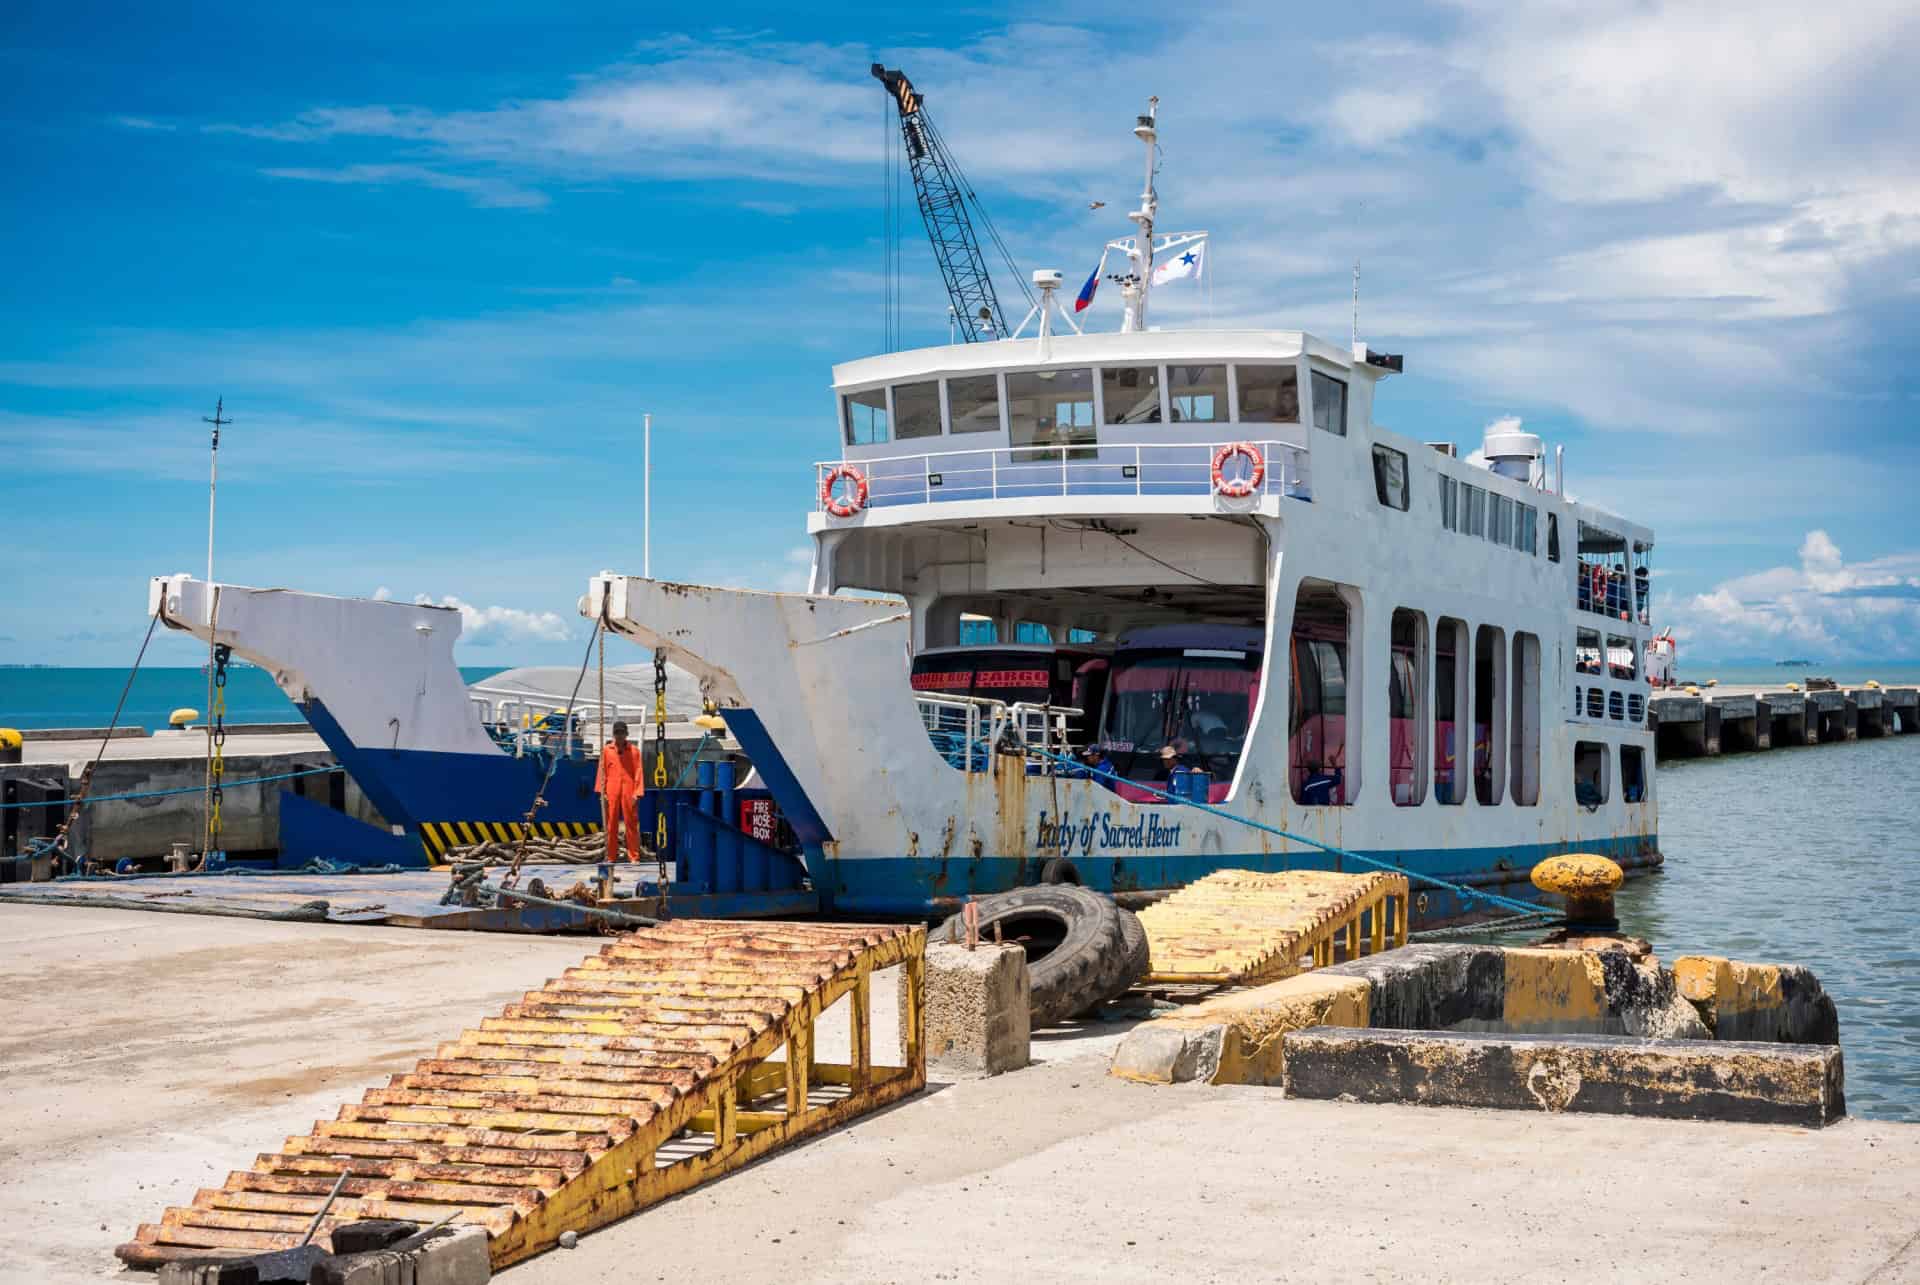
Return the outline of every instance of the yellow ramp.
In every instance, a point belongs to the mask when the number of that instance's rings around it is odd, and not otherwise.
[[[325,1245],[333,1227],[358,1218],[391,1218],[429,1225],[457,1211],[457,1224],[486,1227],[496,1269],[551,1248],[563,1231],[588,1232],[798,1139],[824,1130],[923,1088],[923,927],[679,921],[624,936],[380,1087],[210,1190],[144,1226],[116,1254],[137,1268],[204,1254],[244,1254],[296,1246],[343,1172],[352,1170],[314,1237]],[[871,1054],[870,974],[904,964],[906,1066],[875,1066]],[[849,1055],[845,1064],[815,1059],[815,1020],[842,998],[849,1002]]]
[[[1151,962],[1146,980],[1155,983],[1266,983],[1334,962],[1337,949],[1348,959],[1405,943],[1408,883],[1405,876],[1382,871],[1359,875],[1317,871],[1280,872],[1220,871],[1196,882],[1138,913],[1150,945]]]

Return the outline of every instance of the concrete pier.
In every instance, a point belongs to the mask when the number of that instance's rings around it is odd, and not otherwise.
[[[506,1271],[506,1285],[721,1279],[742,1284],[892,1280],[1249,1281],[1284,1279],[1845,1282],[1911,1280],[1920,1269],[1920,1126],[1854,1117],[1820,1130],[1623,1117],[1289,1100],[1268,1087],[1195,1084],[1171,1091],[1111,1078],[1104,1065],[1128,1024],[1100,1022],[1047,1032],[1029,1069],[939,1085],[906,1101]],[[0,1229],[0,1276],[50,1285],[126,1280],[111,1255],[128,1222],[162,1203],[183,1203],[271,1140],[298,1133],[448,1039],[467,1015],[514,1001],[580,957],[578,941],[70,910],[0,908],[0,979],[17,999],[0,1051],[12,1074],[1,1080],[0,1190],[9,1219]],[[893,1047],[893,976],[873,976],[874,1048]],[[822,1017],[821,1048],[846,1047],[839,1008]]]
[[[1663,760],[1853,741],[1920,732],[1920,689],[1863,687],[1841,690],[1804,692],[1744,686],[1661,691],[1649,699],[1649,718],[1656,734],[1656,753]]]

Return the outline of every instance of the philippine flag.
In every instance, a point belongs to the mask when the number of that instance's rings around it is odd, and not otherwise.
[[[1097,290],[1101,267],[1097,266],[1095,270],[1090,274],[1077,296],[1074,307],[1076,313],[1082,312],[1091,305]]]
[[[1187,244],[1155,266],[1152,276],[1152,285],[1157,286],[1180,280],[1200,277],[1204,269],[1205,240],[1198,240]]]

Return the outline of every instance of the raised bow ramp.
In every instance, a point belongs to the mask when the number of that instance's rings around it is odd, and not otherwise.
[[[1319,871],[1259,872],[1232,869],[1209,875],[1139,913],[1150,947],[1149,983],[1255,984],[1283,979],[1308,969],[1333,964],[1337,948],[1348,960],[1406,944],[1408,887],[1406,876],[1383,872],[1358,875]]]
[[[343,1172],[352,1169],[314,1238],[327,1245],[334,1226],[364,1218],[402,1219],[427,1226],[457,1211],[456,1224],[486,1227],[496,1270],[552,1247],[563,1232],[596,1229],[806,1136],[823,1131],[921,1089],[926,1081],[923,1043],[924,928],[687,920],[623,936],[379,1088],[227,1180],[144,1226],[116,1254],[136,1268],[207,1254],[243,1255],[296,1246]],[[870,975],[901,965],[905,1066],[873,1064]],[[817,1020],[843,998],[848,1003],[849,1053],[845,1064],[816,1060]]]

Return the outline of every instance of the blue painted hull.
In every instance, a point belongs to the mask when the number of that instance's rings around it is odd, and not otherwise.
[[[1654,836],[1637,836],[1560,845],[1361,853],[1410,875],[1415,928],[1508,913],[1449,889],[1424,884],[1417,876],[1424,875],[1536,904],[1545,903],[1528,878],[1531,868],[1541,860],[1570,851],[1593,852],[1616,860],[1631,877],[1658,868],[1662,859]],[[1037,881],[1046,855],[1030,857],[931,858],[921,857],[865,858],[828,861],[829,904],[834,911],[882,915],[949,913],[967,896],[996,892]],[[1124,857],[1093,854],[1072,858],[1073,872],[1083,885],[1112,893],[1147,892],[1177,888],[1219,870],[1327,870],[1364,873],[1377,867],[1313,851],[1283,854],[1257,852]]]
[[[387,821],[421,837],[432,855],[454,844],[515,838],[547,772],[547,760],[536,756],[515,757],[503,751],[491,754],[371,749],[354,744],[318,699],[303,707],[311,726]],[[562,759],[555,764],[536,823],[536,833],[581,834],[600,828],[600,806],[593,789],[596,764],[594,760]]]

